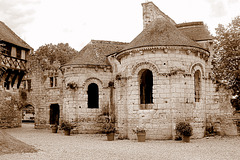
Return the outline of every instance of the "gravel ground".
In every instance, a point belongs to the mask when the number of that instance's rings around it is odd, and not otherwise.
[[[5,132],[3,131],[5,130],[0,129],[0,156],[5,154],[22,153],[30,153],[37,152],[37,151],[34,147],[27,144],[17,139],[10,135]]]
[[[179,160],[183,159],[200,160],[198,159],[209,160],[228,159],[234,160],[240,159],[240,154],[239,150],[240,146],[240,137],[215,137],[192,140],[190,143],[185,143],[171,140],[163,141],[154,141],[138,142],[134,140],[124,140],[106,141],[106,136],[104,135],[76,134],[78,135],[65,136],[62,132],[54,134],[49,130],[42,129],[40,130],[33,129],[32,124],[23,124],[23,128],[6,129],[5,132],[22,141],[37,148],[39,152],[33,153],[6,154],[0,156],[0,160],[69,160],[73,160],[77,159],[82,160],[109,160],[119,160],[123,159],[126,160],[130,159],[137,160],[143,159],[144,160],[155,160],[170,159]]]

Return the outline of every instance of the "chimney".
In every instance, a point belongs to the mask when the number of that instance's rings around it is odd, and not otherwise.
[[[148,25],[157,18],[164,18],[166,19],[175,25],[177,24],[169,17],[160,10],[159,9],[153,2],[149,2],[146,0],[146,2],[144,3],[142,3],[143,11],[143,28],[144,30],[147,26]]]

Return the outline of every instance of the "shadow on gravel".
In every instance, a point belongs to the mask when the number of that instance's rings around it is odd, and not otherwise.
[[[5,132],[5,131],[0,129],[0,155],[6,154],[23,153],[32,153],[37,152],[37,149],[36,149],[32,146],[25,143],[13,137]]]

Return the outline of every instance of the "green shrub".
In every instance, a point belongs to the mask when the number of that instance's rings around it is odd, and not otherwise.
[[[189,124],[191,123],[185,122],[180,122],[176,124],[176,134],[179,134],[183,136],[192,136],[192,130],[193,130],[191,125]]]

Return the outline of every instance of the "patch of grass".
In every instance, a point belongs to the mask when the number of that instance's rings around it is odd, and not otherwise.
[[[0,129],[0,155],[6,154],[23,153],[33,153],[38,151],[34,148],[34,147],[23,142],[19,140],[18,140],[5,132],[4,131]]]

